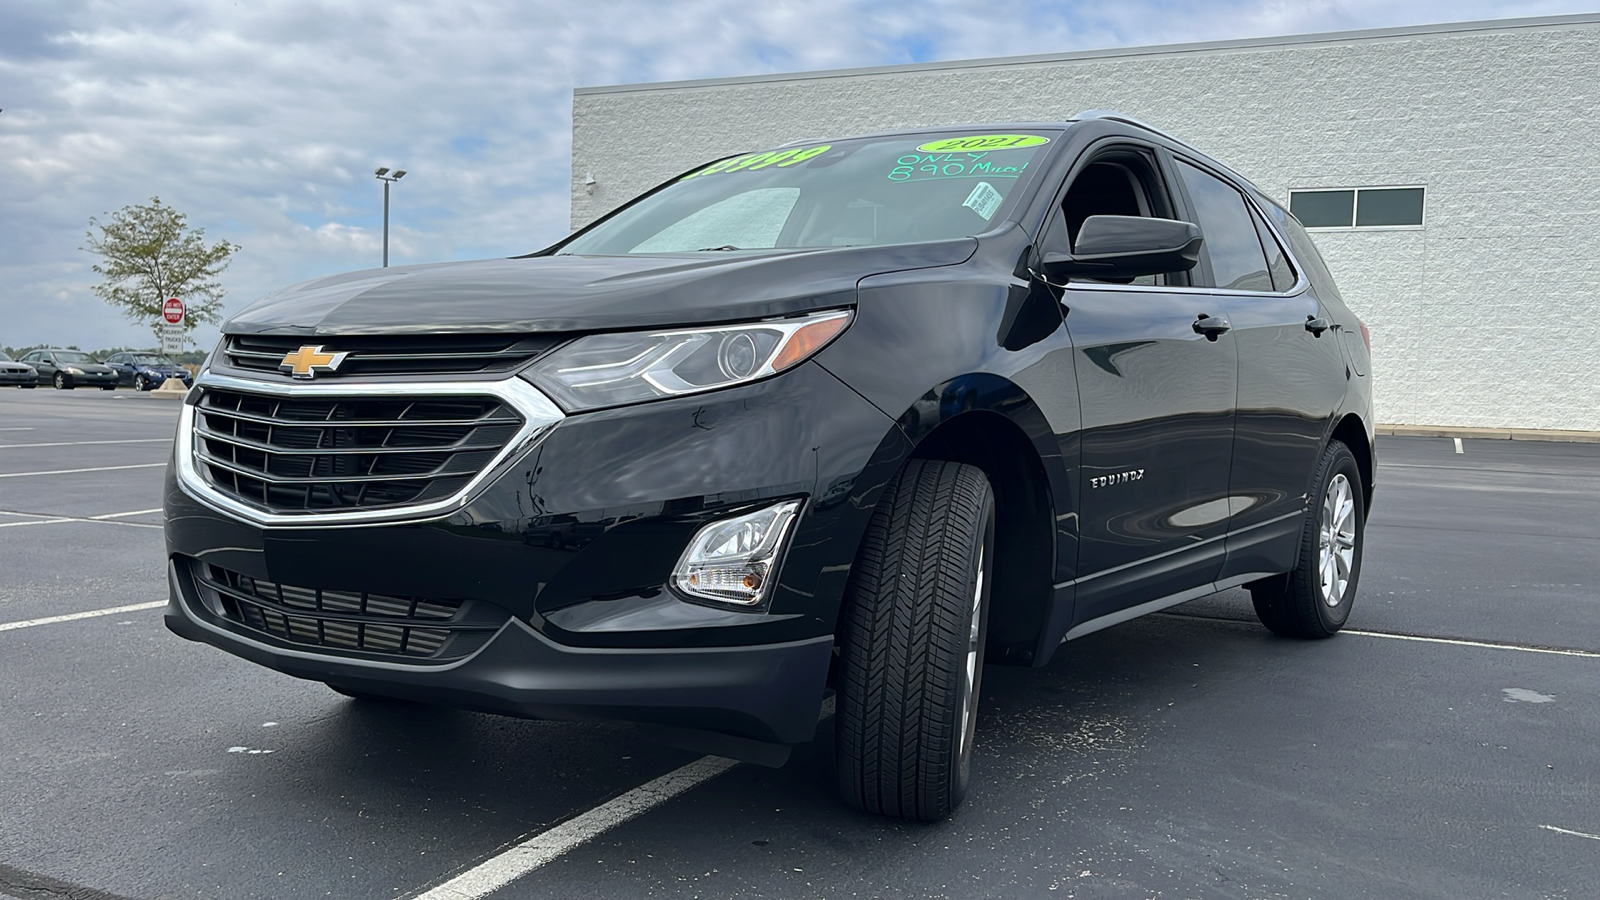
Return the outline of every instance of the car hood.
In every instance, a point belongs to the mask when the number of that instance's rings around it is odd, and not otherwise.
[[[115,374],[115,370],[107,365],[96,363],[57,363],[56,366],[59,370],[76,369],[81,371],[85,374]]]
[[[306,282],[264,297],[224,322],[223,332],[313,335],[475,332],[494,331],[518,332],[593,331],[751,319],[852,304],[858,279],[887,272],[958,264],[971,257],[978,244],[973,238],[919,244],[791,251],[643,256],[547,256],[472,261],[360,271]]]

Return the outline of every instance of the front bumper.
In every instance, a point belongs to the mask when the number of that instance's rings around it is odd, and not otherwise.
[[[508,621],[477,653],[452,664],[424,667],[377,660],[349,659],[275,645],[240,634],[208,609],[196,580],[178,562],[168,561],[170,600],[164,617],[167,627],[180,636],[220,646],[239,656],[290,675],[384,695],[521,717],[626,722],[725,735],[761,744],[793,745],[811,739],[833,644],[830,636],[779,644],[713,648],[582,648],[559,645],[516,618]],[[761,747],[741,747],[736,740],[721,748],[708,739],[698,745],[760,760]]]
[[[149,386],[153,389],[159,388],[169,379],[177,379],[187,387],[192,387],[192,378],[174,374],[164,374],[157,372],[135,373],[144,375]]]
[[[772,747],[810,740],[828,675],[840,599],[867,517],[904,450],[904,439],[889,419],[822,369],[808,363],[778,378],[716,393],[567,417],[453,513],[413,521],[298,526],[249,521],[200,498],[169,470],[165,505],[171,599],[166,618],[169,629],[286,673],[353,689],[523,717],[616,721],[694,733],[668,740],[740,758],[773,762]],[[335,592],[444,599],[476,614],[493,609],[492,636],[455,655],[411,659],[293,641],[293,626],[256,626],[210,596],[217,574],[256,582]],[[700,525],[736,510],[794,497],[809,498],[792,533],[769,608],[755,613],[689,603],[667,588],[671,569]],[[278,609],[301,619],[319,616],[318,608]]]
[[[0,385],[11,386],[31,384],[36,384],[38,380],[36,372],[14,372],[0,371]]]
[[[61,373],[69,384],[77,386],[93,386],[102,387],[108,385],[115,386],[118,382],[118,376],[114,373],[87,373],[83,374]]]

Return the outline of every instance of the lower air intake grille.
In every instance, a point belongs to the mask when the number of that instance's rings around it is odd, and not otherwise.
[[[201,584],[212,592],[223,616],[235,625],[285,643],[315,648],[339,655],[396,658],[437,663],[463,658],[483,646],[509,618],[509,614],[491,604],[303,587],[262,580],[213,565],[194,564]]]

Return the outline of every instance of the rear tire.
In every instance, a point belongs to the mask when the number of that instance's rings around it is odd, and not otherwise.
[[[1260,623],[1278,635],[1317,639],[1330,637],[1341,629],[1348,618],[1358,586],[1364,539],[1365,505],[1363,484],[1354,456],[1345,444],[1337,440],[1330,442],[1319,463],[1316,481],[1317,489],[1308,508],[1302,532],[1300,557],[1293,572],[1248,585]]]
[[[846,599],[841,637],[836,725],[836,757],[840,795],[853,808],[908,819],[935,821],[947,817],[963,800],[968,786],[994,562],[995,509],[992,488],[981,469],[960,463],[912,460],[873,513],[857,557]]]

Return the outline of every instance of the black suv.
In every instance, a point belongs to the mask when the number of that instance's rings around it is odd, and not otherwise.
[[[965,794],[983,664],[1044,666],[1064,641],[1225,588],[1248,586],[1263,624],[1284,636],[1329,637],[1346,621],[1356,589],[1374,473],[1367,332],[1342,301],[1304,230],[1283,208],[1216,161],[1159,131],[1108,113],[1087,113],[1069,122],[928,129],[800,144],[722,159],[669,181],[550,248],[521,258],[383,269],[325,278],[271,295],[233,317],[186,403],[165,492],[172,631],[353,696],[400,697],[519,716],[635,722],[679,743],[773,766],[813,735],[828,687],[837,691],[837,770],[843,797],[855,807],[920,820],[946,816]]]

